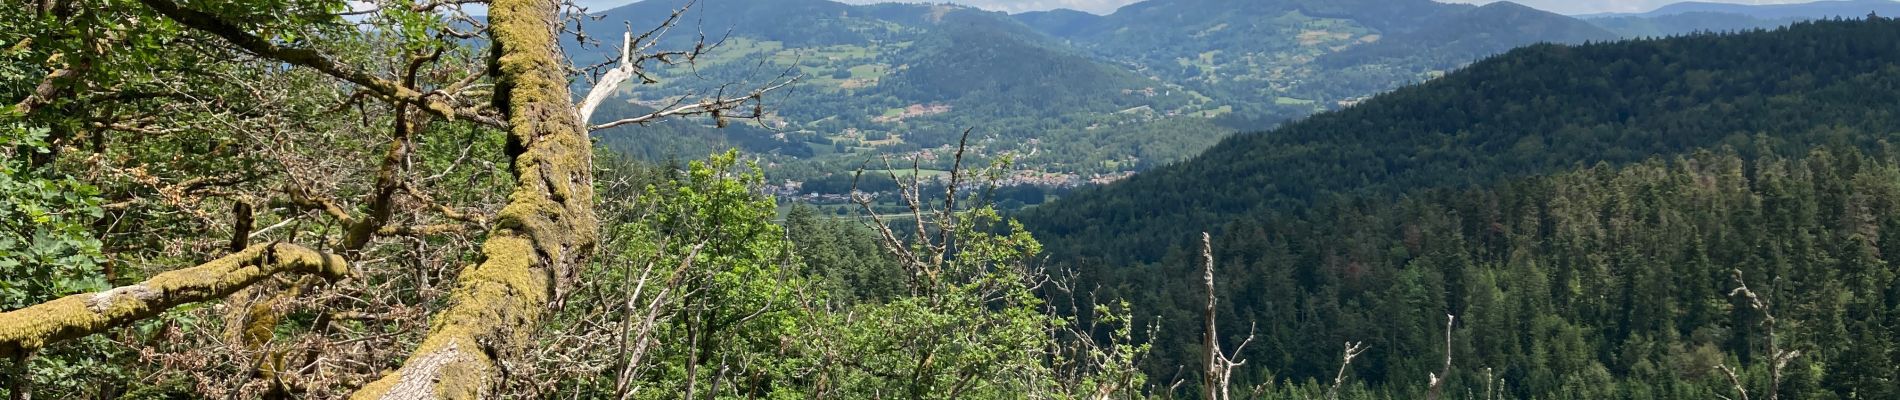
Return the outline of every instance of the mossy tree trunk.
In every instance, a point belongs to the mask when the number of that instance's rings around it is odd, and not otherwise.
[[[496,104],[504,113],[510,130],[507,149],[518,184],[483,246],[481,262],[463,271],[451,296],[451,305],[436,315],[428,335],[400,369],[360,389],[353,399],[472,399],[492,396],[505,377],[501,361],[518,355],[530,342],[542,315],[593,250],[597,237],[591,169],[592,146],[572,104],[564,64],[556,44],[559,3],[553,0],[495,0],[490,7],[495,61],[492,72],[497,81]]]

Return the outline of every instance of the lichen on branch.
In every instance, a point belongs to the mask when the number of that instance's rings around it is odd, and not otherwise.
[[[61,341],[78,338],[132,322],[148,318],[180,305],[222,298],[277,273],[294,272],[320,275],[334,280],[350,273],[348,263],[339,256],[321,253],[297,245],[274,243],[254,245],[238,252],[198,266],[162,273],[138,284],[116,288],[102,292],[79,294],[0,314],[0,358],[10,358]]]

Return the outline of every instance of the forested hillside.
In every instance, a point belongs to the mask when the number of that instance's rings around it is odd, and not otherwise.
[[[1777,351],[1800,352],[1779,371],[1781,398],[1890,398],[1900,394],[1893,378],[1900,361],[1900,284],[1892,264],[1900,252],[1900,151],[1825,147],[1783,158],[1768,150],[1725,150],[1658,158],[1622,167],[1603,165],[1478,189],[1427,190],[1391,200],[1348,196],[1292,211],[1258,213],[1231,219],[1214,244],[1224,319],[1220,329],[1231,343],[1257,331],[1256,343],[1244,353],[1247,384],[1268,382],[1280,399],[1321,392],[1340,369],[1341,342],[1362,342],[1366,349],[1346,372],[1364,387],[1348,388],[1348,398],[1423,398],[1430,375],[1450,376],[1442,391],[1460,398],[1602,399],[1607,398],[1739,398],[1723,367],[1733,369],[1754,398],[1768,398]],[[1156,263],[1101,270],[1107,288],[1097,296],[1127,296],[1138,310],[1152,310],[1164,333],[1198,332],[1200,306],[1199,251],[1176,251]],[[1197,337],[1161,335],[1149,374],[1166,374],[1201,357]],[[1451,366],[1445,374],[1447,314],[1458,317],[1449,331]],[[1745,284],[1764,305],[1758,310],[1739,289]]]
[[[1879,21],[1807,22],[1780,30],[1574,46],[1544,45],[1515,50],[1438,79],[1270,131],[1235,136],[1192,160],[1033,208],[1021,215],[1060,263],[1071,265],[1105,296],[1126,296],[1138,310],[1153,310],[1165,333],[1197,330],[1200,284],[1188,278],[1199,266],[1197,232],[1215,232],[1215,258],[1224,268],[1221,310],[1235,314],[1219,327],[1234,343],[1255,323],[1259,345],[1246,353],[1254,382],[1280,382],[1286,393],[1316,393],[1337,371],[1342,341],[1365,341],[1371,349],[1351,366],[1374,396],[1420,397],[1429,373],[1442,375],[1447,314],[1454,315],[1450,393],[1492,393],[1521,398],[1693,398],[1735,394],[1718,365],[1728,365],[1756,395],[1769,390],[1769,334],[1779,335],[1778,350],[1802,352],[1783,371],[1782,394],[1795,398],[1882,398],[1893,392],[1897,296],[1885,227],[1900,223],[1890,212],[1897,160],[1887,141],[1894,137],[1900,86],[1900,22]],[[1199,340],[1163,336],[1148,372],[1159,375],[1202,356]],[[1765,300],[1761,311],[1731,293],[1740,286],[1736,272]]]
[[[1870,143],[1893,134],[1900,83],[1900,23],[1882,22],[1811,22],[1780,30],[1574,46],[1542,45],[1516,50],[1424,84],[1404,88],[1344,110],[1317,115],[1275,130],[1234,136],[1196,158],[1097,189],[1081,191],[1055,204],[1025,213],[1024,219],[1050,242],[1052,251],[1114,261],[1152,261],[1202,229],[1215,229],[1227,219],[1256,211],[1292,209],[1337,195],[1365,193],[1391,195],[1418,188],[1483,184],[1504,178],[1550,172],[1598,162],[1622,163],[1736,142],[1765,133],[1790,150],[1834,139]],[[1855,128],[1865,135],[1832,135],[1831,127]]]
[[[1657,37],[1709,32],[1732,32],[1756,29],[1770,29],[1801,21],[1822,19],[1860,18],[1870,14],[1881,15],[1900,15],[1900,2],[1889,0],[1828,0],[1793,4],[1747,4],[1692,2],[1674,3],[1646,13],[1614,13],[1577,16],[1588,22],[1626,37]]]

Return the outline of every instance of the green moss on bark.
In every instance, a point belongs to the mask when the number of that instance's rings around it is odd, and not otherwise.
[[[162,273],[142,283],[101,292],[74,295],[22,309],[0,314],[0,358],[15,356],[56,342],[80,337],[131,322],[151,317],[179,305],[222,298],[277,273],[286,272],[311,273],[334,279],[348,275],[348,263],[340,257],[289,244],[264,244],[253,246],[228,256],[194,267]]]

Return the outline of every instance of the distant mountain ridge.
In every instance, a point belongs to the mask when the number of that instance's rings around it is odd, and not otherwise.
[[[1027,12],[1013,15],[1013,17],[1027,25],[1040,31],[1058,37],[1068,37],[1080,34],[1085,30],[1093,29],[1100,24],[1105,17],[1087,12],[1068,9],[1054,9],[1056,10]]]
[[[1859,19],[1871,13],[1883,15],[1900,15],[1900,2],[1885,0],[1828,0],[1805,3],[1752,5],[1748,4],[1701,2],[1674,3],[1645,13],[1603,13],[1577,16],[1588,22],[1626,37],[1634,38],[1671,36],[1707,32],[1735,32],[1758,29],[1770,29],[1806,20],[1844,18]]]
[[[1888,0],[1825,0],[1803,3],[1779,4],[1745,4],[1690,1],[1670,4],[1649,12],[1637,13],[1606,13],[1581,15],[1577,17],[1586,19],[1620,17],[1656,17],[1694,13],[1722,13],[1742,15],[1754,18],[1771,20],[1795,18],[1800,19],[1810,19],[1840,17],[1859,18],[1870,12],[1876,12],[1883,15],[1900,15],[1900,2]]]
[[[1417,65],[1434,70],[1446,70],[1512,48],[1528,44],[1527,40],[1557,43],[1580,43],[1616,40],[1618,35],[1586,22],[1511,2],[1496,2],[1457,14],[1443,22],[1400,36],[1330,54],[1320,59],[1318,63],[1341,67],[1415,59]]]
[[[1713,32],[1736,32],[1759,29],[1770,29],[1805,20],[1801,18],[1769,19],[1758,18],[1740,14],[1713,12],[1690,12],[1686,13],[1647,17],[1632,16],[1591,18],[1587,22],[1626,37],[1635,38],[1651,38]]]
[[[1069,10],[1017,14],[1016,19],[1049,35],[1066,39],[1100,57],[1137,67],[1144,72],[1215,97],[1237,103],[1237,114],[1255,117],[1249,125],[1257,127],[1355,101],[1361,97],[1413,83],[1480,58],[1520,46],[1541,42],[1578,43],[1616,39],[1616,34],[1568,17],[1508,2],[1478,6],[1423,0],[1151,0],[1131,4],[1103,17]]]

